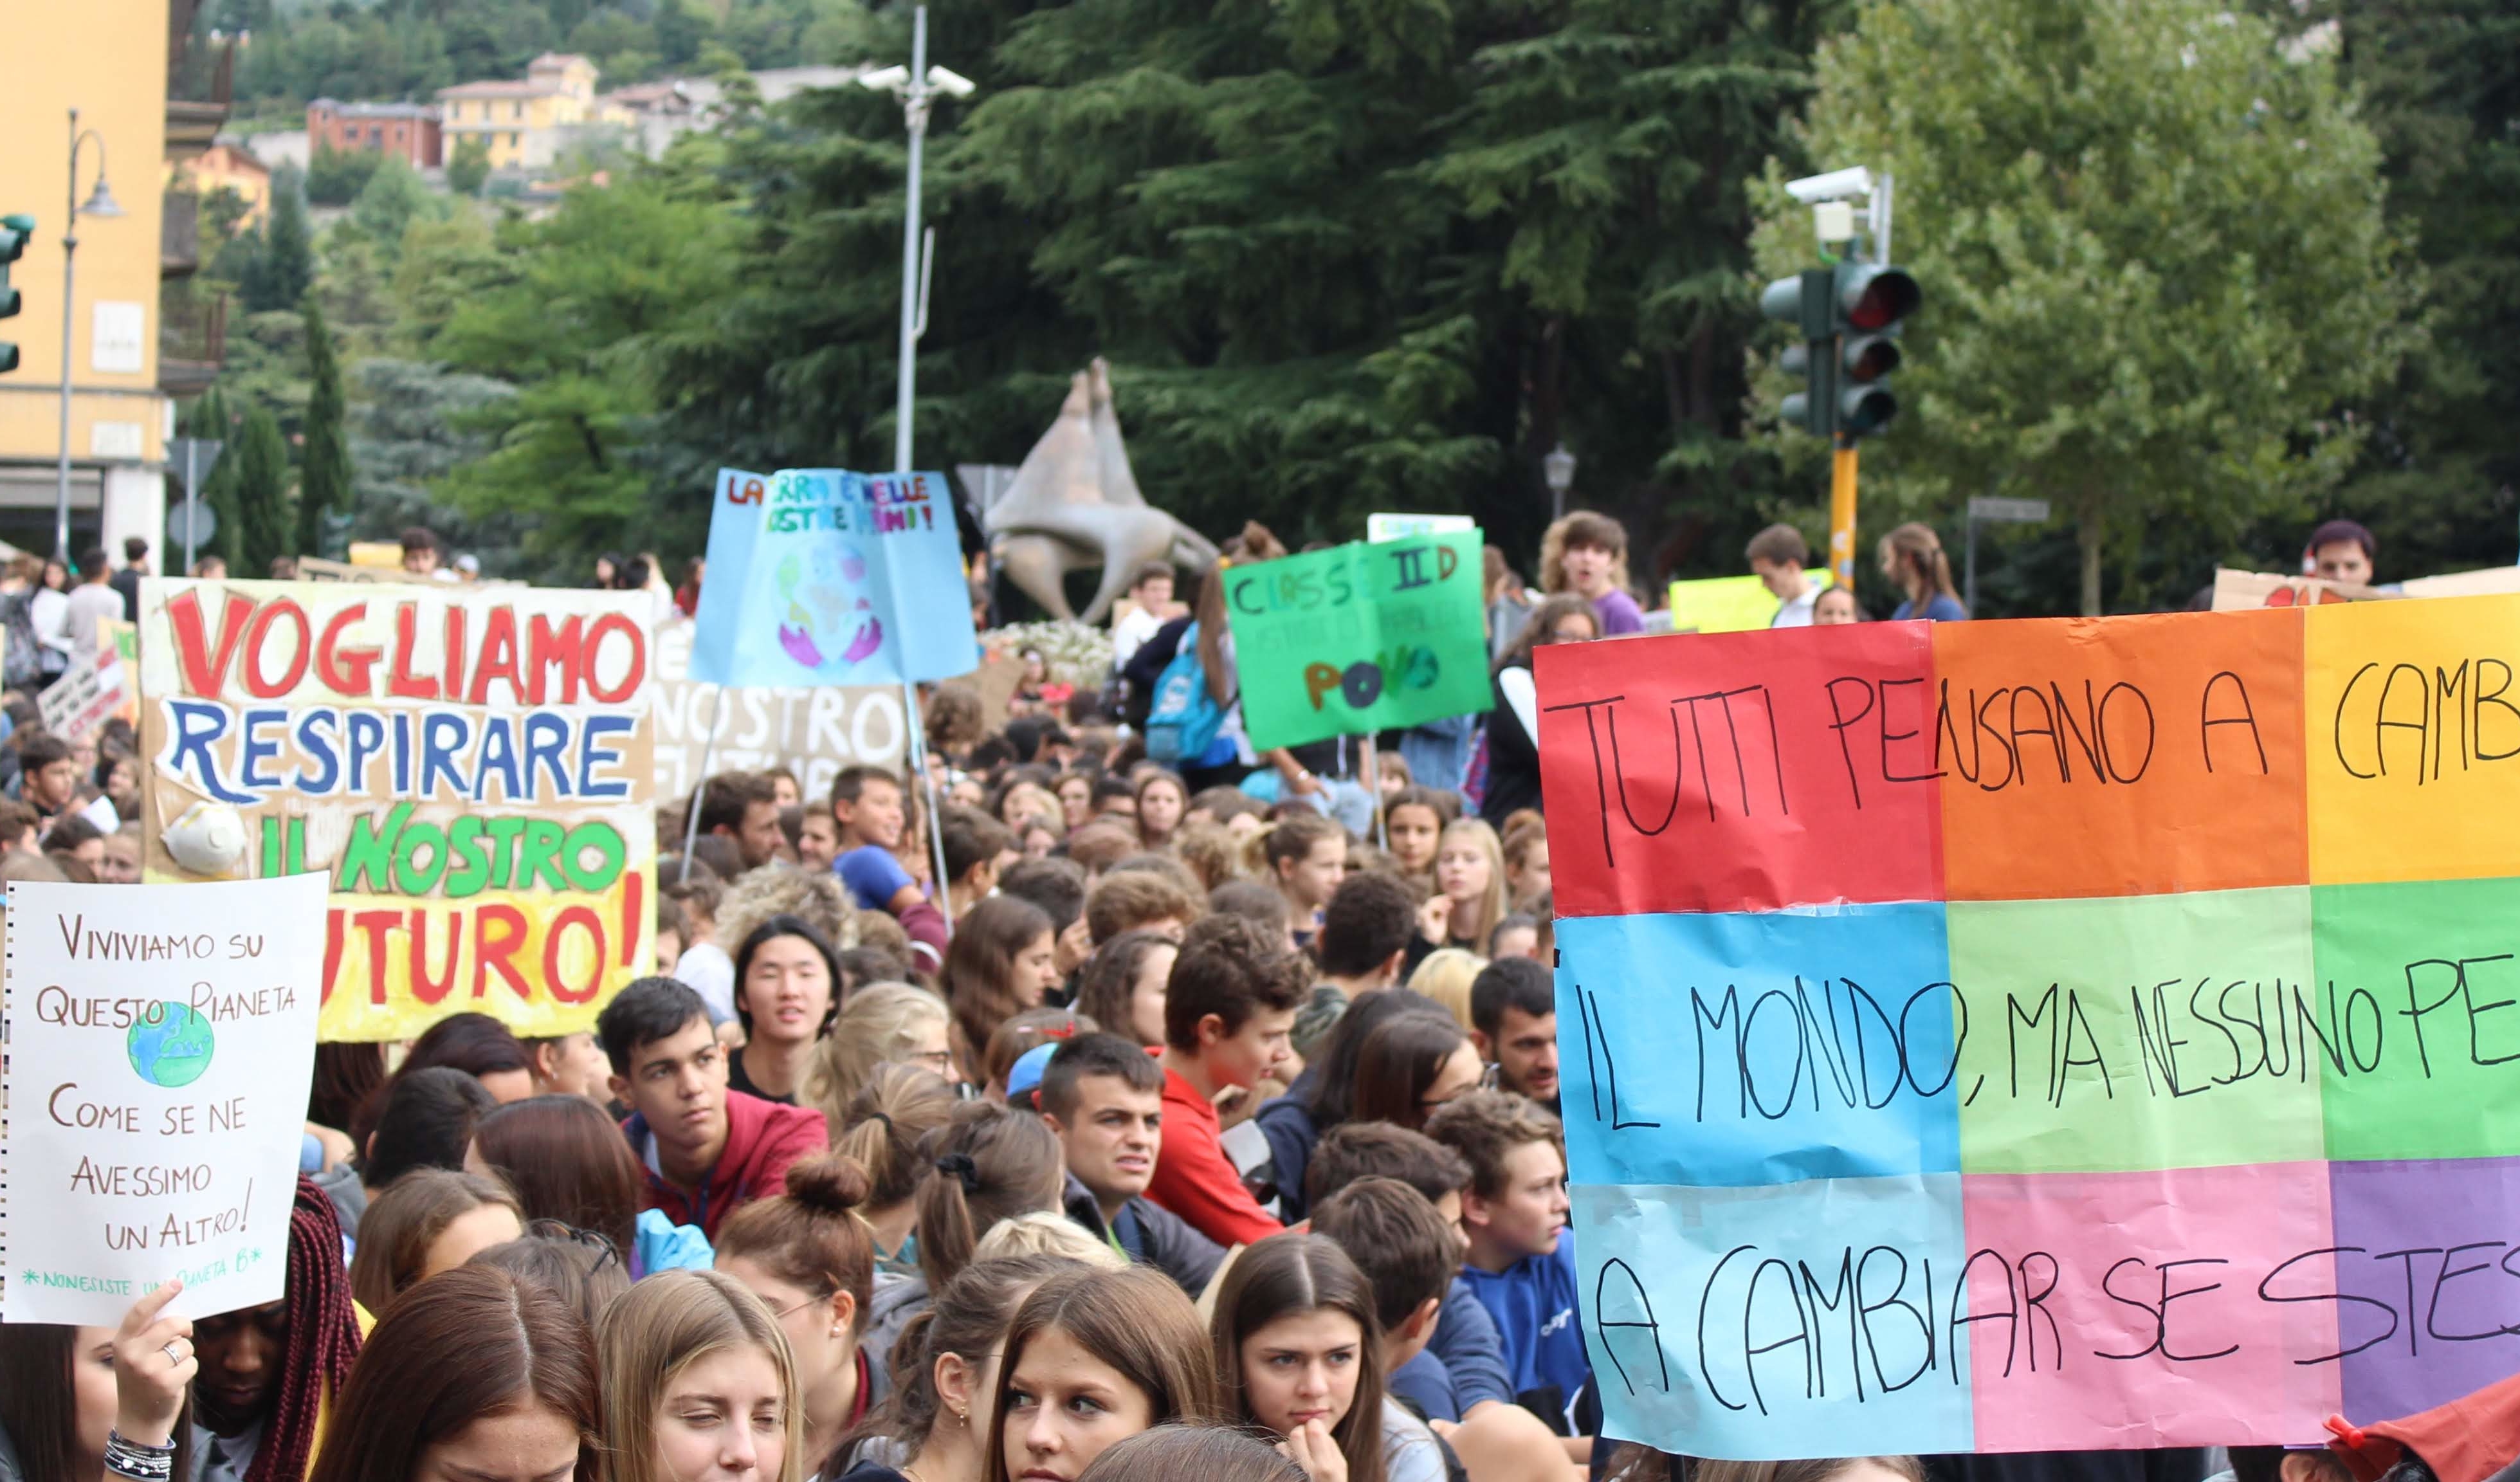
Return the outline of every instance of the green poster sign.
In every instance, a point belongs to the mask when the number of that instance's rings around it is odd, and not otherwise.
[[[1223,576],[1246,729],[1253,746],[1264,749],[1422,723],[1491,708],[1482,603],[1482,537],[1476,529],[1370,544],[1360,543],[1225,570]]]

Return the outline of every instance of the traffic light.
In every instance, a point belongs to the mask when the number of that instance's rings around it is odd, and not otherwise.
[[[0,215],[0,319],[13,317],[21,311],[21,293],[9,284],[9,265],[22,255],[25,245],[36,229],[34,217],[24,214]],[[0,374],[17,370],[20,359],[18,346],[13,341],[0,341]]]
[[[1779,361],[1785,372],[1805,378],[1805,389],[1786,396],[1781,407],[1782,420],[1822,437],[1853,439],[1881,429],[1896,414],[1897,404],[1885,381],[1903,358],[1898,342],[1901,322],[1920,304],[1921,293],[1913,278],[1899,267],[1844,260],[1829,268],[1815,269],[1770,284],[1760,298],[1764,315],[1796,325],[1802,343],[1788,347]]]
[[[1829,269],[1817,269],[1771,283],[1761,295],[1762,314],[1796,325],[1801,342],[1785,349],[1779,364],[1789,374],[1805,378],[1806,389],[1787,395],[1780,409],[1784,421],[1824,438],[1834,431],[1834,315],[1832,307],[1833,278]]]
[[[1897,404],[1885,379],[1903,360],[1898,340],[1902,321],[1918,307],[1922,293],[1912,275],[1895,266],[1847,261],[1835,265],[1833,304],[1839,314],[1839,365],[1843,381],[1838,392],[1837,431],[1852,439],[1882,429],[1897,413]]]

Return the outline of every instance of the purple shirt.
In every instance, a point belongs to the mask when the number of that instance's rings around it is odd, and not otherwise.
[[[1626,591],[1614,589],[1593,603],[1603,637],[1642,632],[1643,627],[1642,608],[1634,597]]]

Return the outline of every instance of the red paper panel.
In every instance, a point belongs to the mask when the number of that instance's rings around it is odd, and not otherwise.
[[[1680,635],[1548,647],[1536,651],[1543,786],[1550,818],[1555,911],[1561,916],[1769,910],[1797,905],[1941,899],[1941,857],[1931,625],[1916,622],[1717,635]]]

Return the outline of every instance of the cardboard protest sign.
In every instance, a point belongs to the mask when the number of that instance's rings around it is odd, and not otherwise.
[[[102,886],[17,881],[7,893],[7,1125],[0,1139],[0,1276],[7,1322],[115,1325],[135,1300],[172,1277],[186,1282],[173,1310],[198,1319],[280,1298],[322,985],[325,883],[319,875],[216,883]]]
[[[1548,647],[1535,655],[1558,939],[1564,1091],[1583,1320],[1610,1434],[1730,1459],[2317,1442],[2330,1414],[2366,1421],[2435,1406],[2508,1373],[2519,1357],[2520,1174],[2520,973],[2511,940],[2520,892],[2520,597],[2079,620],[1900,624]]]
[[[526,1037],[584,1030],[609,993],[644,971],[652,948],[653,768],[650,694],[652,602],[646,594],[478,587],[153,580],[143,583],[141,674],[146,879],[250,878],[325,871],[334,880],[327,916],[322,1030],[325,1040],[406,1039],[457,1009],[490,1012]]]
[[[692,677],[726,686],[777,688],[936,680],[970,672],[979,658],[948,487],[942,473],[861,474],[835,470],[790,470],[764,476],[727,469],[719,474],[691,664]]]
[[[45,728],[68,741],[80,741],[126,705],[126,672],[119,655],[109,640],[91,652],[73,655],[63,675],[38,695],[38,703]]]
[[[1684,632],[1712,633],[1749,631],[1768,628],[1782,606],[1758,575],[1671,581],[1667,590],[1673,629]],[[1832,583],[1831,574],[1824,567],[1805,574],[1822,589]]]
[[[1263,749],[1397,727],[1489,709],[1492,700],[1483,622],[1481,536],[1474,530],[1387,543],[1357,543],[1223,570],[1226,604],[1236,651],[1245,729],[1253,745]]]
[[[782,764],[795,774],[808,801],[821,802],[840,768],[866,762],[900,771],[907,744],[907,721],[899,689],[888,686],[722,690],[688,677],[694,624],[675,616],[658,625],[652,677],[655,795],[662,800],[683,796],[701,780],[704,763],[720,771],[756,770]],[[714,762],[704,762],[721,701],[730,706],[724,726],[717,730]]]
[[[2413,579],[2385,587],[2370,587],[2303,575],[2247,572],[2218,567],[2213,592],[2212,610],[2237,610],[2403,598],[2432,598],[2520,593],[2520,566],[2498,566]]]

